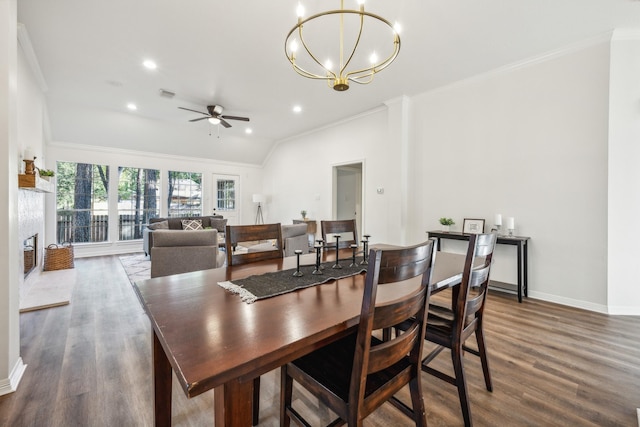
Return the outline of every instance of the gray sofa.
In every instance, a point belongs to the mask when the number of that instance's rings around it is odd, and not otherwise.
[[[158,277],[182,273],[222,267],[226,259],[226,254],[218,249],[218,233],[216,229],[194,231],[180,230],[154,230],[154,245],[151,250],[151,277]]]
[[[165,229],[174,230],[183,230],[182,220],[201,220],[203,228],[212,227],[216,229],[220,233],[225,233],[226,221],[221,215],[213,215],[211,216],[175,217],[163,218],[150,218],[148,227],[143,230],[143,250],[146,255],[150,255],[154,244],[153,234],[155,230]]]

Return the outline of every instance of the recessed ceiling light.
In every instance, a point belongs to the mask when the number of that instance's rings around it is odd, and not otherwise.
[[[293,108],[293,112],[296,113],[300,113],[302,111],[302,107],[299,105],[295,105]]]
[[[144,67],[148,68],[146,69],[154,70],[157,68],[157,64],[154,61],[150,60],[145,60],[143,63]]]
[[[252,132],[253,132],[251,128],[246,128],[245,131],[246,134],[252,134]]]
[[[127,106],[128,109],[132,111],[133,111],[137,110],[137,108],[136,104],[132,103],[128,103]]]

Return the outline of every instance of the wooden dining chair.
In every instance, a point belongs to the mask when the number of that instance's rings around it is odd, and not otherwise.
[[[337,220],[321,221],[321,234],[327,248],[335,247],[335,240],[332,235],[341,234],[341,237],[339,241],[339,248],[348,248],[353,244],[358,244],[359,246],[356,226],[356,222],[353,218],[349,220]]]
[[[465,351],[480,357],[487,391],[492,391],[492,386],[483,328],[483,312],[487,294],[492,257],[497,237],[496,233],[471,235],[465,261],[461,284],[453,289],[452,306],[448,307],[434,304],[430,304],[425,339],[438,345],[425,357],[422,363],[422,370],[452,384],[457,387],[465,426],[472,426],[472,421],[467,388],[464,372],[463,356]],[[455,376],[451,376],[433,368],[428,364],[445,348],[450,348]],[[464,342],[475,333],[478,350],[467,347]],[[477,257],[484,257],[483,262],[478,266]]]
[[[283,258],[283,242],[280,222],[275,224],[241,225],[227,225],[226,230],[225,247],[227,258],[227,265],[238,265],[265,260]],[[261,244],[262,250],[238,250],[239,244],[249,242],[253,243],[267,241],[267,245]]]
[[[283,258],[283,243],[280,223],[274,224],[244,225],[226,225],[226,233],[225,248],[227,255],[227,266],[246,264],[266,260]],[[253,425],[257,425],[259,421],[260,377],[256,377],[253,382],[253,395],[252,418]],[[238,243],[255,242],[261,241],[266,241],[271,243],[266,246],[266,250],[237,252]]]
[[[424,341],[426,310],[430,293],[430,278],[435,255],[433,240],[413,247],[388,249],[371,249],[366,277],[359,324],[356,331],[343,338],[289,363],[281,368],[281,393],[280,426],[289,427],[291,418],[303,425],[310,425],[292,405],[292,393],[294,380],[315,395],[339,417],[329,425],[361,426],[363,419],[387,400],[414,420],[417,426],[426,426],[426,417],[421,384],[421,358]],[[392,285],[413,278],[413,287],[405,292],[399,292],[391,301],[375,304],[379,286]],[[397,324],[406,320],[411,323],[407,330],[389,341],[381,341],[372,333]],[[411,407],[397,399],[394,395],[408,383],[411,397]]]

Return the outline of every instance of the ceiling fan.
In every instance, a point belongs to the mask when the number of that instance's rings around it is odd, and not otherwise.
[[[190,120],[188,121],[193,122],[208,119],[210,123],[215,124],[213,125],[222,124],[226,129],[232,126],[225,120],[238,120],[247,122],[251,120],[246,117],[242,117],[226,115],[222,115],[223,107],[219,105],[208,105],[207,108],[208,113],[203,112],[182,107],[177,107],[184,110],[201,114],[205,115],[202,117]]]

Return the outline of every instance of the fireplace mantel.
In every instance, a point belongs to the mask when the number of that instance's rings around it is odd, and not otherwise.
[[[27,174],[18,174],[18,180],[19,188],[32,191],[46,193],[52,193],[54,190],[54,183],[50,181],[41,178],[35,174],[31,175]]]

